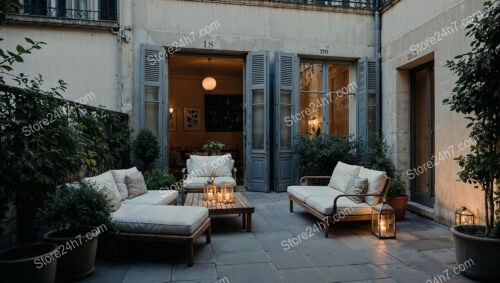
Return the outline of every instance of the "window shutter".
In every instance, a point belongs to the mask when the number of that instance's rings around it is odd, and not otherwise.
[[[116,21],[117,19],[117,0],[100,0],[99,3],[99,19],[102,20]]]
[[[377,86],[376,57],[365,57],[358,60],[357,69],[357,91],[356,95],[357,113],[357,138],[362,141],[360,152],[363,158],[366,159],[368,149],[370,145],[370,138],[369,134],[377,131],[377,121],[381,118],[377,116],[378,101],[377,96]]]
[[[149,128],[159,140],[161,145],[159,165],[164,168],[165,164],[165,130],[165,89],[164,70],[165,62],[164,51],[161,46],[141,45],[140,92],[140,124],[141,128]]]
[[[287,123],[286,118],[290,119],[291,116],[298,112],[299,96],[298,92],[299,84],[299,60],[296,54],[276,52],[275,74],[274,109],[274,138],[273,143],[274,147],[273,154],[273,171],[274,189],[278,191],[286,191],[287,187],[297,183],[297,177],[298,173],[295,164],[294,144],[293,140],[298,134],[299,123]]]

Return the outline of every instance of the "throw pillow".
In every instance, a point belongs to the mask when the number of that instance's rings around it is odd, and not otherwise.
[[[135,167],[133,167],[129,169],[115,170],[111,170],[111,172],[113,176],[119,192],[121,196],[122,200],[123,200],[127,199],[128,195],[128,189],[125,180],[126,175],[128,175],[132,176],[139,173],[139,170]]]
[[[356,176],[357,177],[352,177],[348,182],[346,188],[345,194],[364,194],[367,192],[368,188],[368,179],[366,178],[360,178]],[[356,203],[360,203],[363,201],[364,197],[362,196],[348,196],[349,199]]]
[[[140,195],[147,193],[147,189],[144,178],[141,172],[137,173],[139,174],[126,175],[125,178],[125,182],[127,186],[128,190],[128,197],[129,199],[134,198]]]
[[[338,161],[338,162],[333,172],[328,186],[338,190],[342,192],[345,192],[347,185],[348,181],[353,177],[357,176],[360,171],[361,167],[356,165],[351,165]]]

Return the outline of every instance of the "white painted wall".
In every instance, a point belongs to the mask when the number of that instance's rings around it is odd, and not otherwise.
[[[94,92],[95,98],[90,100],[88,104],[95,106],[103,105],[112,110],[119,110],[119,98],[117,90],[117,48],[115,36],[108,30],[100,31],[85,29],[65,28],[34,26],[19,26],[5,25],[0,27],[1,36],[5,39],[0,45],[4,49],[14,50],[17,44],[28,45],[23,38],[27,37],[37,41],[43,41],[47,43],[42,48],[24,56],[25,62],[14,66],[14,73],[23,73],[33,76],[39,73],[43,75],[45,81],[44,88],[47,89],[57,85],[58,79],[62,79],[68,84],[68,88],[64,95],[66,99],[77,100],[90,92]],[[11,82],[12,86],[17,83]]]
[[[482,0],[421,0],[419,1],[400,1],[384,13],[382,19],[382,41],[383,131],[390,138],[393,157],[399,168],[405,171],[409,169],[410,163],[410,135],[409,100],[410,94],[409,69],[433,59],[435,63],[435,153],[448,151],[450,146],[455,147],[455,157],[466,152],[458,150],[459,144],[468,138],[468,131],[465,127],[467,121],[460,115],[450,111],[449,107],[442,104],[443,99],[450,96],[456,79],[448,69],[444,67],[446,61],[469,50],[469,42],[462,27],[462,20],[466,18],[482,8]],[[476,215],[483,215],[483,194],[478,190],[474,190],[470,187],[458,181],[457,173],[460,169],[455,160],[450,158],[435,167],[435,195],[434,218],[438,221],[448,224],[454,222],[454,210],[463,205],[468,206]],[[410,55],[410,46],[427,40],[430,46],[427,50],[417,52],[415,57]],[[443,29],[451,26],[454,31],[446,36],[442,36],[435,42],[430,39],[438,30],[441,35]]]

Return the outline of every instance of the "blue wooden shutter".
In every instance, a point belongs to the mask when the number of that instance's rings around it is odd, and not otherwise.
[[[245,74],[245,127],[244,131],[245,143],[245,184],[248,190],[265,192],[269,191],[270,181],[270,161],[269,138],[269,123],[270,117],[269,106],[269,99],[268,56],[267,52],[250,52],[247,56]]]
[[[140,78],[141,116],[140,122],[141,128],[147,128],[151,130],[160,141],[160,157],[158,165],[162,168],[166,166],[165,150],[164,145],[166,144],[165,129],[165,88],[164,71],[165,61],[159,58],[166,58],[158,55],[164,51],[161,46],[141,45],[141,74]]]
[[[371,58],[365,57],[358,60],[357,69],[357,90],[356,94],[357,116],[357,137],[363,142],[360,151],[363,157],[365,158],[370,144],[370,138],[369,134],[377,131],[377,123],[379,118],[377,112],[378,105],[377,88],[376,58],[372,57]]]
[[[298,112],[299,97],[298,93],[299,75],[299,59],[295,54],[283,53],[276,53],[275,76],[274,107],[274,159],[274,169],[273,167],[274,182],[273,186],[276,191],[285,191],[289,185],[297,184],[297,170],[295,166],[294,154],[295,144],[294,140],[299,131],[299,123],[291,123],[291,116]]]

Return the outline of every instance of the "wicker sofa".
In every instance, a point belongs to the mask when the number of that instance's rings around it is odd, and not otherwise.
[[[130,196],[125,179],[126,176],[138,176],[139,171],[134,167],[129,169],[108,171],[97,176],[83,179],[83,181],[96,184],[99,190],[108,197],[112,208],[112,224],[116,230],[109,232],[114,237],[145,240],[150,241],[182,242],[187,245],[187,265],[192,267],[194,256],[194,243],[201,235],[205,234],[207,243],[211,242],[211,227],[207,207],[177,206],[178,191],[172,190],[149,190],[145,193],[135,196]]]
[[[385,198],[390,184],[390,179],[386,176],[385,172],[368,169],[360,166],[346,164],[339,161],[331,176],[305,176],[300,179],[298,186],[290,186],[286,189],[289,194],[290,212],[293,212],[293,205],[295,202],[324,223],[324,235],[328,238],[328,230],[329,224],[342,221],[352,221],[371,220],[371,208]],[[363,178],[367,179],[368,184],[366,193],[359,193],[353,194],[346,192],[350,180],[355,177]],[[330,180],[327,186],[309,185],[312,180]],[[354,202],[353,198],[358,200]]]

